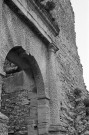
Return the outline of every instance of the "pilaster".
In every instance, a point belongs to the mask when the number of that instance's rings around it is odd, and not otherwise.
[[[50,97],[50,110],[51,120],[51,124],[55,125],[59,123],[59,114],[58,99],[57,84],[56,68],[56,53],[58,50],[58,49],[54,44],[50,44],[48,50],[49,60],[48,58],[49,72],[49,91],[50,95],[49,93]]]
[[[38,98],[38,129],[39,135],[45,135],[43,134],[48,135],[48,131],[50,124],[50,114],[49,101],[50,99],[48,97],[44,97],[42,98]]]

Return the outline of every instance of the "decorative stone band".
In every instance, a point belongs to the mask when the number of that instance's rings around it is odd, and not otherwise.
[[[58,30],[59,28],[56,29],[54,25],[50,21],[47,17],[47,15],[44,15],[44,14],[36,4],[33,0],[29,0],[29,9],[28,6],[25,7],[27,4],[25,0],[24,1],[25,4],[19,0],[4,0],[5,3],[9,5],[12,9],[12,10],[14,9],[18,9],[14,12],[18,12],[18,15],[23,17],[25,21],[28,20],[29,24],[31,23],[35,26],[35,30],[36,28],[40,33],[47,41],[51,43],[52,39],[52,35],[54,37],[53,35],[55,35],[55,36],[59,34],[59,30]]]

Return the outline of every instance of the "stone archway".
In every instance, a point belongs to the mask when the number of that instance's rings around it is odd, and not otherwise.
[[[35,84],[34,79],[31,72],[30,71],[28,77],[27,75],[23,70],[13,63],[6,59],[5,62],[4,70],[6,73],[6,74],[3,79],[3,86],[1,100],[2,98],[1,105],[1,109],[2,113],[4,113],[7,117],[8,115],[9,120],[8,125],[8,135],[18,135],[22,134],[24,135],[28,135],[28,125],[32,126],[31,130],[33,130],[34,134],[37,132],[37,128],[34,128],[33,123],[29,122],[31,121],[35,123],[35,127],[36,127],[37,119],[36,121],[37,113],[37,104],[34,104],[34,102],[37,102],[37,93]],[[32,115],[32,111],[34,111],[34,115]],[[32,97],[30,96],[31,94],[32,96]]]
[[[15,46],[17,47],[13,47],[9,52],[6,57],[6,58],[17,65],[23,70],[26,72],[30,72],[29,71],[29,69],[30,67],[33,73],[37,88],[37,94],[38,98],[44,98],[45,96],[45,91],[43,78],[38,64],[35,59],[34,56],[33,57],[30,53],[29,56],[21,46]],[[27,70],[28,68],[28,71]]]
[[[29,74],[29,70],[31,70],[34,76],[35,81],[37,90],[37,104],[38,104],[37,108],[38,118],[38,123],[37,121],[38,125],[37,126],[39,134],[43,134],[48,132],[48,129],[50,121],[49,117],[50,119],[49,104],[49,99],[46,97],[45,92],[44,84],[42,75],[39,67],[34,57],[29,54],[28,56],[25,51],[21,46],[17,46],[17,47],[12,48],[9,52],[6,57],[7,59],[15,64],[19,67],[21,68],[19,69],[25,70],[23,71],[27,74]],[[30,126],[29,129],[30,131]]]

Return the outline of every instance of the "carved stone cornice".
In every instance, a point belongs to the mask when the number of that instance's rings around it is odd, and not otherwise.
[[[48,17],[47,13],[42,11],[39,7],[33,0],[29,0],[29,5],[25,4],[27,3],[24,4],[20,2],[22,1],[18,0],[4,0],[5,3],[13,10],[14,10],[14,13],[15,11],[17,15],[21,17],[22,15],[22,17],[26,24],[27,22],[30,28],[31,24],[33,25],[34,29],[34,30],[38,30],[39,34],[40,32],[39,37],[41,34],[43,38],[44,36],[45,40],[46,40],[50,43],[52,43],[52,36],[50,35],[57,36],[59,33],[59,29],[55,27],[55,25],[51,22],[50,17]],[[27,5],[27,7],[25,6],[23,5]],[[23,1],[26,2],[26,0]],[[37,32],[36,34],[38,34]],[[28,7],[29,6],[29,9]]]
[[[31,4],[35,7],[36,11],[37,12],[38,12],[43,22],[47,23],[45,24],[49,27],[49,31],[50,29],[52,33],[56,36],[59,34],[59,29],[58,25],[55,24],[52,20],[52,15],[45,10],[44,9],[44,8],[39,5],[41,4],[36,4],[38,3],[33,1],[35,0],[29,0],[30,4]],[[46,1],[46,3],[47,3],[47,2]],[[46,7],[46,6],[45,5],[45,7]]]

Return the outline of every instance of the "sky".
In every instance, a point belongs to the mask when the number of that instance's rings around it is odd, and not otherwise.
[[[81,63],[83,67],[83,73],[84,81],[88,91],[89,91],[89,0],[71,0],[72,5],[75,15],[75,24],[76,38],[76,42],[78,49],[78,53],[80,57]]]

